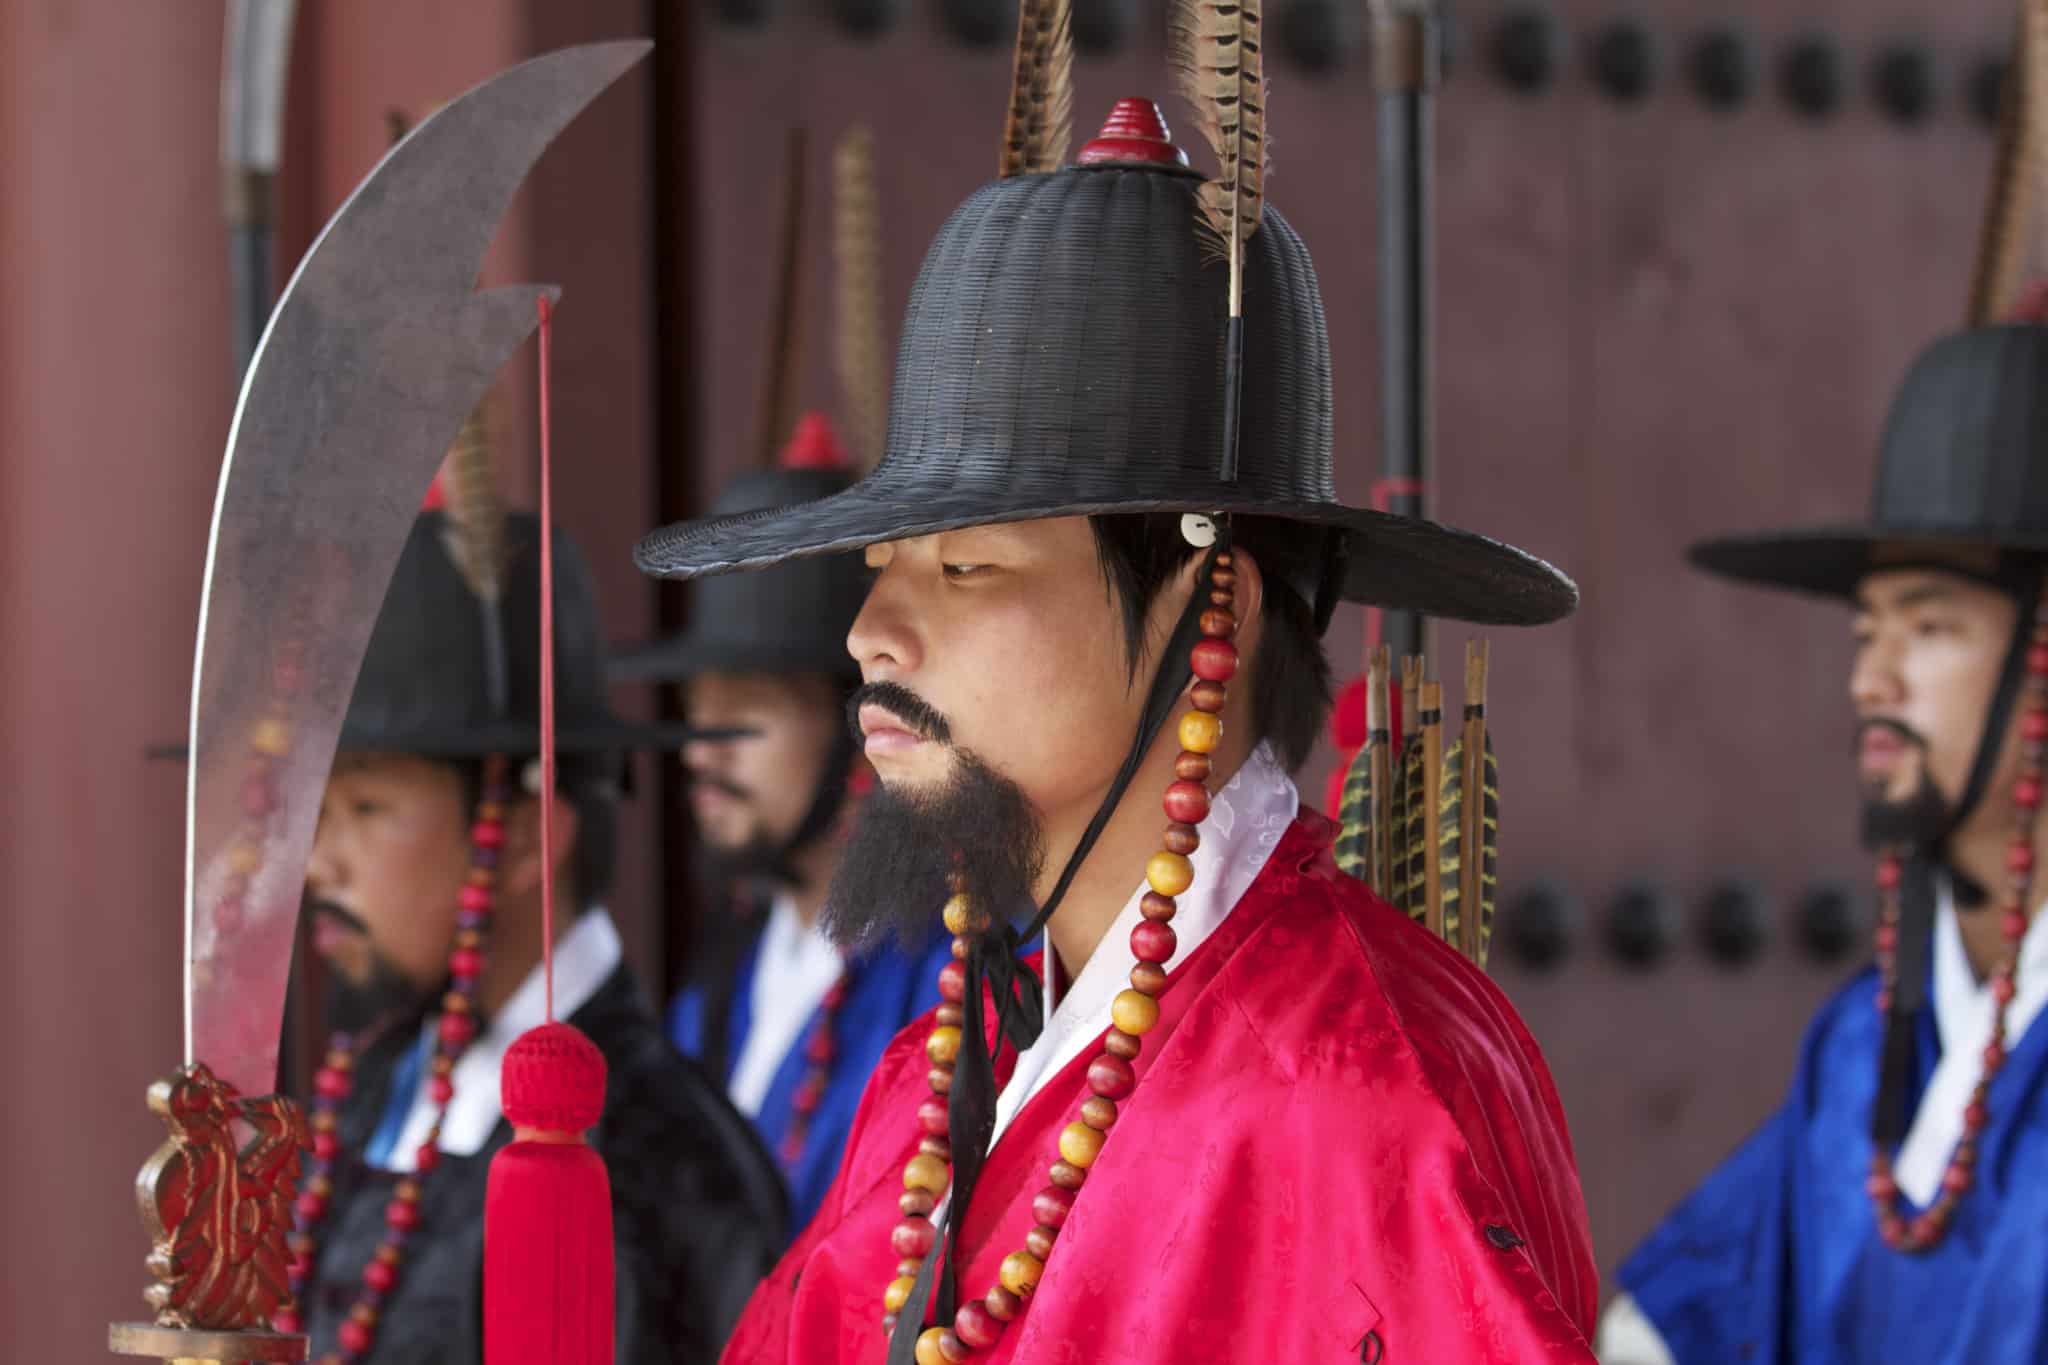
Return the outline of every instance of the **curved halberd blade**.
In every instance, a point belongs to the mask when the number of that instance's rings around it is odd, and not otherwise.
[[[535,325],[539,286],[473,292],[480,261],[515,191],[558,131],[650,49],[644,41],[569,48],[509,69],[442,108],[389,152],[325,227],[282,294],[246,376],[227,446],[211,530],[194,665],[187,823],[185,1050],[247,1096],[273,1089],[282,1009],[308,853],[339,730],[383,595],[426,486],[465,416]]]

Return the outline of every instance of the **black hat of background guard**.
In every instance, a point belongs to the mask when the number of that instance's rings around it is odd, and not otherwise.
[[[1540,624],[1569,614],[1578,596],[1566,575],[1522,551],[1462,530],[1337,503],[1332,466],[1332,374],[1322,303],[1308,252],[1286,219],[1271,207],[1247,245],[1240,476],[1233,484],[1219,479],[1227,269],[1205,256],[1194,229],[1197,176],[1177,167],[1112,161],[996,181],[977,190],[945,223],[927,254],[908,306],[897,366],[885,456],[873,473],[846,491],[802,506],[680,523],[649,534],[635,552],[640,568],[658,577],[691,578],[781,564],[793,559],[968,526],[1090,513],[1235,511],[1329,528],[1343,558],[1336,581],[1344,599],[1487,624]]]
[[[1942,563],[1944,547],[1974,547],[2006,552],[1999,567],[1983,576],[2005,584],[2014,564],[2048,553],[2048,326],[2018,324],[1971,328],[1939,339],[1918,356],[1892,404],[1880,447],[1875,489],[1868,521],[1712,539],[1693,546],[1688,555],[1697,568],[1740,581],[1836,597],[1850,597],[1873,568],[1916,563],[1915,548],[1927,550],[1926,563]]]
[[[507,515],[504,584],[495,608],[501,625],[506,667],[504,714],[493,710],[484,615],[489,608],[471,589],[449,553],[450,525],[441,511],[427,511],[417,519],[399,559],[366,652],[340,736],[340,750],[397,752],[444,758],[534,754],[539,751],[539,521],[529,513]],[[679,746],[690,735],[686,727],[631,725],[614,716],[607,703],[605,653],[593,580],[576,544],[558,528],[554,540],[555,713],[558,752],[602,758],[627,749]]]
[[[856,682],[859,672],[846,641],[865,596],[868,574],[856,554],[796,558],[758,572],[705,578],[694,587],[689,628],[675,636],[615,654],[610,669],[614,680],[672,682],[706,672],[789,675],[814,673]],[[846,471],[821,468],[750,469],[735,478],[711,509],[713,517],[725,517],[811,502],[846,490],[852,479]]]

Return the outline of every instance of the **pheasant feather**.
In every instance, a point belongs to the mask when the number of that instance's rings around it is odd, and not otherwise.
[[[842,137],[834,151],[834,248],[837,294],[836,366],[848,431],[863,470],[872,469],[881,457],[885,440],[889,394],[889,369],[882,287],[882,252],[879,196],[876,188],[872,134],[865,126],[855,126]]]
[[[1498,767],[1490,739],[1485,741],[1479,803],[1476,808],[1468,801],[1466,741],[1461,737],[1443,758],[1438,856],[1443,889],[1443,929],[1445,940],[1482,968],[1486,963],[1494,911],[1497,868],[1498,809]],[[1472,856],[1474,828],[1478,831],[1476,859]]]
[[[1064,163],[1071,136],[1073,46],[1071,32],[1071,0],[1023,0],[1019,8],[1019,28],[1013,67],[1013,82],[998,171],[999,178],[1055,171]]]
[[[2039,217],[2036,198],[2048,185],[2043,162],[2048,158],[2048,0],[2022,0],[2014,47],[2014,57],[2006,81],[1993,172],[1972,279],[1968,322],[1986,326],[2005,320],[2028,278],[2030,258],[2038,258]]]
[[[1269,164],[1266,133],[1266,96],[1262,58],[1262,0],[1174,0],[1169,15],[1169,55],[1180,93],[1191,109],[1194,122],[1217,159],[1218,175],[1203,185],[1198,196],[1198,228],[1206,245],[1231,266],[1229,317],[1241,317],[1241,281],[1244,243],[1259,229],[1264,205],[1264,183]]]

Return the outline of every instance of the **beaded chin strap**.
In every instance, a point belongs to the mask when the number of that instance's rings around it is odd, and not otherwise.
[[[1191,708],[1179,719],[1175,777],[1162,799],[1167,820],[1161,848],[1147,860],[1141,922],[1132,930],[1130,986],[1114,998],[1105,1045],[1086,1070],[1092,1094],[1059,1136],[1059,1158],[1048,1168],[1048,1183],[1032,1200],[1037,1225],[1001,1264],[997,1284],[953,1313],[951,1325],[924,1328],[914,1340],[917,1365],[957,1365],[998,1342],[1038,1285],[1059,1233],[1118,1116],[1118,1104],[1134,1091],[1143,1037],[1156,1026],[1177,940],[1171,925],[1178,897],[1194,883],[1193,854],[1210,804],[1211,755],[1221,742],[1227,685],[1237,669],[1234,559],[1222,538],[1207,565],[1208,601],[1196,619],[1200,638],[1189,651]],[[919,1145],[903,1172],[902,1219],[891,1232],[891,1246],[899,1257],[897,1276],[883,1292],[883,1331],[893,1336],[903,1309],[914,1301],[922,1307],[931,1290],[938,1232],[930,1217],[952,1182],[949,1101],[963,1044],[978,1049],[982,1040],[965,1036],[981,1011],[968,1008],[969,975],[965,964],[979,937],[991,931],[990,916],[956,882],[943,916],[953,935],[953,958],[938,976],[942,999],[927,1044],[931,1095],[918,1106]],[[1206,518],[1189,518],[1183,529],[1196,544],[1204,526],[1213,539],[1217,531]],[[945,1284],[940,1314],[951,1308],[951,1285]]]
[[[1982,1072],[1964,1112],[1963,1133],[1951,1155],[1934,1202],[1916,1215],[1906,1207],[1894,1173],[1892,1154],[1881,1140],[1873,1153],[1867,1189],[1877,1211],[1880,1234],[1888,1246],[1903,1253],[1924,1253],[1940,1243],[1951,1227],[1957,1205],[1973,1185],[1979,1140],[1988,1122],[1987,1092],[2007,1058],[2006,1014],[2015,994],[2019,948],[2028,928],[2033,885],[2035,828],[2043,797],[2044,757],[2048,757],[2048,606],[2035,601],[2031,638],[2025,656],[2021,772],[2012,789],[2013,837],[2005,858],[2009,876],[2000,916],[2004,950],[1989,979],[1994,1005],[1992,1036],[1983,1053]],[[1881,858],[1876,875],[1882,906],[1875,942],[1881,983],[1876,1007],[1889,1015],[1900,987],[1901,886],[1908,874],[1901,850],[1891,849]],[[1994,747],[1998,738],[1987,734],[1984,744]]]

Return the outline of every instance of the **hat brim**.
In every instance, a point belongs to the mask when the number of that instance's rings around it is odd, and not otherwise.
[[[1863,579],[1876,569],[1940,563],[1945,549],[2048,552],[2048,535],[1988,534],[1980,527],[1916,527],[1909,529],[1852,524],[1837,524],[1716,538],[1694,544],[1687,551],[1687,559],[1700,570],[1738,582],[1836,599],[1853,599]]]
[[[371,735],[343,729],[336,752],[381,752],[411,754],[436,759],[482,758],[498,754],[523,755],[537,752],[540,743],[537,727],[509,723],[475,728]],[[697,727],[681,724],[636,724],[617,723],[558,730],[555,738],[557,754],[584,755],[632,751],[671,751],[693,741],[750,738],[758,732],[748,727]],[[184,741],[150,744],[144,751],[146,759],[185,761],[190,750]]]
[[[685,579],[766,568],[789,560],[976,526],[1081,515],[1189,512],[1234,512],[1327,527],[1343,532],[1346,558],[1341,594],[1348,601],[1486,625],[1538,625],[1564,618],[1577,606],[1578,589],[1564,573],[1533,555],[1489,538],[1433,522],[1327,502],[1258,500],[1237,484],[1194,488],[1170,498],[1146,497],[1085,501],[1020,492],[1012,502],[993,502],[985,493],[906,494],[900,489],[879,490],[873,477],[842,493],[800,505],[671,525],[651,533],[635,548],[635,561],[644,572],[663,578]]]
[[[857,664],[842,645],[828,654],[811,643],[771,640],[746,640],[688,632],[670,638],[612,651],[606,676],[615,683],[673,683],[706,673],[743,674],[857,676]]]

